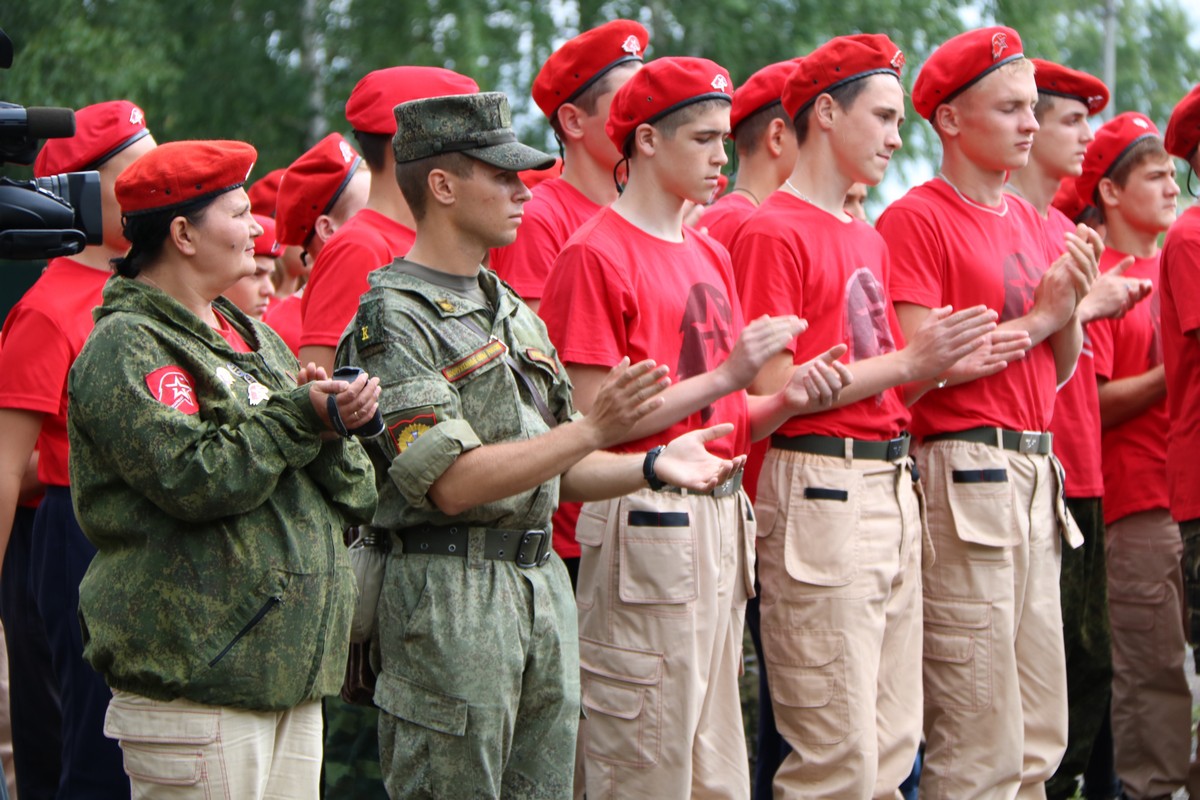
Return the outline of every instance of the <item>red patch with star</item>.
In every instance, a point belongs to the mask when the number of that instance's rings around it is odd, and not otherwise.
[[[180,367],[171,365],[162,367],[146,375],[145,380],[150,393],[160,402],[169,407],[189,415],[197,414],[198,410],[193,378],[188,372]]]

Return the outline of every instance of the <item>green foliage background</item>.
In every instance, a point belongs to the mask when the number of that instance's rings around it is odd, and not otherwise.
[[[533,144],[552,145],[549,129],[528,96],[532,78],[545,57],[567,37],[616,16],[637,18],[651,30],[650,56],[703,55],[724,64],[738,82],[765,64],[803,54],[835,35],[863,31],[888,33],[907,53],[906,85],[935,44],[967,27],[998,22],[1018,28],[1028,52],[1101,75],[1105,0],[979,0],[968,4],[946,0],[710,0],[704,3],[610,0],[290,0],[23,0],[4,4],[0,24],[17,46],[14,67],[0,76],[0,98],[28,105],[78,106],[123,96],[141,104],[159,141],[218,137],[250,140],[261,150],[257,174],[285,165],[330,129],[345,131],[344,100],[356,81],[369,70],[399,64],[438,64],[472,75],[484,89],[506,91],[512,99],[519,133]],[[1180,0],[1114,0],[1118,16],[1116,109],[1139,109],[1164,124],[1172,106],[1200,77],[1200,49],[1189,46],[1190,25]],[[935,148],[928,128],[910,113],[895,179],[923,178]]]

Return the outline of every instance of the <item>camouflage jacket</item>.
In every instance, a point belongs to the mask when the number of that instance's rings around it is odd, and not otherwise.
[[[305,387],[295,386],[296,361],[280,338],[221,298],[214,305],[255,352],[238,354],[221,336],[165,293],[134,280],[114,278],[106,284],[95,330],[70,372],[68,418],[73,502],[81,526],[98,551],[79,587],[84,656],[112,687],[163,700],[180,697],[205,704],[278,711],[337,691],[342,681],[355,584],[342,543],[342,527],[369,519],[376,497],[369,460],[359,443],[341,440],[324,442]]]
[[[495,310],[388,266],[370,273],[370,289],[361,297],[359,311],[338,347],[338,364],[352,363],[381,378],[383,389],[381,405],[388,431],[368,445],[376,462],[380,500],[373,525],[391,529],[423,524],[444,525],[452,522],[512,529],[547,528],[558,499],[558,477],[528,491],[470,509],[465,520],[444,515],[428,497],[428,490],[461,453],[482,445],[532,438],[550,429],[504,360],[505,353],[518,361],[558,421],[567,421],[573,414],[569,382],[540,319],[492,272],[482,269],[480,283]],[[463,324],[462,319],[472,320],[487,336]]]

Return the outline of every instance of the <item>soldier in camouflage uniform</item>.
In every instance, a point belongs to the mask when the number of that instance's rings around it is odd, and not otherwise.
[[[385,783],[391,797],[472,797],[569,798],[572,791],[573,757],[580,703],[576,614],[566,569],[550,547],[550,516],[561,494],[572,501],[615,496],[642,486],[646,475],[698,490],[713,486],[741,463],[709,456],[702,443],[731,431],[728,425],[682,436],[651,456],[600,453],[657,406],[666,368],[623,363],[613,370],[590,416],[574,416],[569,383],[540,321],[495,274],[479,266],[488,249],[512,242],[529,192],[515,173],[521,169],[550,167],[554,159],[515,142],[505,95],[490,93],[414,101],[397,106],[394,148],[399,183],[417,221],[417,238],[408,256],[372,273],[357,316],[339,346],[338,363],[354,363],[380,375],[386,387],[382,407],[388,431],[374,442],[380,503],[372,525],[389,532],[392,544],[379,607],[379,676],[375,699],[380,708],[380,750]]]
[[[72,495],[81,526],[98,551],[79,589],[85,657],[114,691],[104,732],[120,742],[135,796],[270,798],[317,798],[321,746],[319,698],[337,692],[343,676],[355,582],[341,540],[343,527],[368,519],[377,500],[369,460],[360,445],[330,435],[329,401],[348,419],[376,412],[377,383],[324,381],[316,368],[301,370],[285,344],[268,327],[249,318],[218,294],[254,267],[252,237],[260,233],[241,185],[254,159],[254,148],[239,142],[180,142],[149,152],[125,171],[115,185],[133,247],[105,287],[95,329],[71,370],[69,388]]]

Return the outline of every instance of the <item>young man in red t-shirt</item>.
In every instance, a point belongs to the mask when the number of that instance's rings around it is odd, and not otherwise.
[[[406,253],[415,236],[412,214],[392,175],[395,167],[390,143],[397,129],[392,108],[403,102],[431,97],[478,92],[478,85],[470,78],[440,67],[399,66],[370,72],[357,83],[346,104],[346,113],[372,177],[365,207],[346,222],[326,244],[309,277],[301,307],[302,325],[300,356],[302,363],[313,362],[332,374],[335,348],[343,331],[356,312],[360,295],[367,289],[367,273]]]
[[[782,106],[799,139],[799,156],[790,174],[741,227],[733,244],[733,267],[745,315],[799,313],[812,322],[803,341],[768,360],[751,390],[768,395],[785,384],[794,368],[825,347],[844,341],[851,345],[845,357],[854,380],[830,410],[788,419],[771,438],[758,491],[762,637],[776,723],[792,748],[773,780],[776,797],[891,797],[911,770],[921,735],[921,619],[920,572],[923,531],[909,455],[905,390],[914,399],[964,356],[982,347],[994,327],[997,314],[981,305],[955,314],[941,307],[904,347],[887,292],[890,268],[886,247],[876,231],[844,212],[845,197],[854,182],[877,185],[900,142],[899,127],[903,119],[902,52],[886,35],[865,34],[835,38],[801,60],[782,89]],[[973,368],[994,373],[1007,363],[990,350]],[[1029,341],[1022,333],[1012,337],[1007,352],[1019,358]]]
[[[792,170],[797,155],[797,143],[791,120],[784,111],[781,100],[783,89],[801,59],[795,59],[769,65],[756,72],[734,92],[730,120],[737,158],[737,170],[734,187],[704,211],[701,222],[701,228],[731,251],[737,229],[770,194],[780,187]]]
[[[983,303],[999,313],[1000,330],[1026,331],[1033,343],[1023,359],[988,377],[965,379],[949,371],[944,386],[926,394],[913,408],[912,431],[923,440],[918,455],[935,558],[923,564],[925,732],[927,748],[921,791],[937,798],[1039,797],[1062,757],[1067,737],[1066,677],[1058,583],[1061,532],[1076,547],[1081,539],[1061,501],[1060,467],[1051,454],[1050,419],[1057,386],[1074,370],[1082,339],[1075,307],[1091,286],[1100,243],[1094,232],[1082,227],[1054,249],[1048,248],[1041,218],[1028,202],[1003,192],[1008,172],[1025,166],[1038,125],[1034,113],[1038,90],[1017,31],[1002,26],[969,31],[944,42],[923,66],[912,91],[915,110],[932,123],[944,149],[939,177],[913,189],[885,211],[877,224],[893,258],[891,293],[904,334],[911,339],[935,308]]]
[[[23,618],[9,629],[9,653],[22,651],[21,630],[27,630],[30,616],[40,616],[41,630],[30,633],[46,639],[54,662],[30,665],[25,673],[18,658],[12,661],[12,695],[23,701],[50,672],[61,706],[61,766],[51,778],[50,795],[89,798],[111,797],[130,791],[118,746],[102,734],[110,693],[102,678],[83,661],[81,636],[77,618],[78,585],[95,551],[77,525],[70,497],[66,419],[68,372],[93,326],[92,309],[100,303],[102,286],[111,274],[110,259],[124,255],[129,246],[122,235],[121,214],[113,189],[117,177],[128,165],[155,146],[141,109],[126,99],[95,104],[77,111],[74,137],[47,140],[33,167],[35,176],[94,169],[100,173],[104,240],[74,256],[56,258],[5,319],[0,371],[0,558],[4,558],[3,582],[8,599],[10,585],[29,583],[27,595],[15,613]],[[21,479],[36,444],[39,453],[38,477],[47,490],[34,522],[31,541],[8,541]],[[36,757],[39,750],[58,747],[59,729],[45,739],[29,741],[25,736],[45,720],[24,720],[14,704],[14,745],[22,774],[25,754]],[[45,788],[20,778],[19,792],[37,797]]]
[[[1051,426],[1055,452],[1065,469],[1065,503],[1085,538],[1082,547],[1063,551],[1060,584],[1068,683],[1069,729],[1067,752],[1047,788],[1049,800],[1065,800],[1075,795],[1078,776],[1087,770],[1093,782],[1114,783],[1111,746],[1104,753],[1092,748],[1102,730],[1108,726],[1112,668],[1105,559],[1105,533],[1102,508],[1103,480],[1101,469],[1099,403],[1088,324],[1098,319],[1121,316],[1150,293],[1151,282],[1123,277],[1132,260],[1126,259],[1099,277],[1079,307],[1078,316],[1084,328],[1084,341],[1076,371],[1057,394]],[[1065,234],[1075,230],[1075,223],[1051,203],[1066,181],[1073,192],[1074,181],[1082,172],[1084,152],[1094,136],[1087,119],[1104,110],[1110,95],[1102,80],[1048,61],[1033,59],[1039,100],[1034,112],[1040,126],[1033,143],[1028,165],[1011,173],[1007,190],[1029,201],[1042,217],[1051,247],[1061,246]],[[1111,741],[1110,733],[1100,741]]]
[[[723,142],[729,132],[730,82],[727,71],[705,58],[667,58],[649,62],[614,96],[607,129],[629,162],[629,180],[622,197],[583,226],[568,242],[551,271],[540,312],[574,383],[577,406],[587,412],[608,369],[626,356],[671,365],[676,383],[663,394],[663,406],[639,423],[618,450],[639,452],[682,433],[719,422],[733,422],[735,434],[710,445],[714,453],[727,458],[744,454],[751,438],[764,436],[796,412],[832,403],[848,374],[831,364],[845,347],[828,350],[774,397],[749,398],[744,391],[764,361],[804,329],[797,316],[759,319],[744,328],[727,252],[718,243],[683,226],[685,202],[705,203],[712,194],[726,159]],[[578,585],[583,701],[588,714],[582,736],[588,796],[669,798],[704,796],[748,797],[749,781],[737,683],[746,597],[752,592],[754,517],[737,476],[710,494],[680,493],[660,484],[613,501],[584,505],[576,532],[583,551]]]
[[[1191,733],[1191,696],[1184,667],[1186,653],[1180,531],[1169,512],[1166,473],[1166,451],[1169,425],[1159,319],[1160,297],[1156,294],[1120,319],[1096,322],[1091,329],[1101,417],[1109,599],[1113,644],[1112,722],[1116,769],[1127,796],[1136,800],[1167,795],[1183,786],[1187,773]],[[1178,191],[1174,167],[1152,120],[1137,112],[1125,112],[1100,128],[1086,155],[1077,188],[1081,197],[1094,199],[1106,222],[1106,249],[1100,265],[1108,268],[1131,256],[1135,259],[1126,275],[1159,282],[1159,237],[1175,220]]]
[[[281,245],[301,248],[303,264],[312,264],[333,234],[366,205],[371,181],[370,174],[363,159],[340,134],[331,133],[294,161],[285,171],[277,198],[277,237]],[[301,308],[304,286],[272,305],[264,319],[298,356],[302,331]]]
[[[1200,205],[1193,204],[1180,216],[1167,233],[1162,250],[1159,289],[1161,321],[1160,330],[1163,346],[1170,430],[1167,449],[1167,480],[1172,517],[1179,523],[1184,546],[1184,578],[1189,624],[1188,632],[1195,658],[1195,647],[1200,644],[1200,463],[1195,456],[1200,450]],[[1172,113],[1165,133],[1164,144],[1168,152],[1186,162],[1193,173],[1200,170],[1200,88],[1199,84],[1178,103]],[[1187,788],[1192,797],[1200,796],[1200,760],[1193,760],[1188,776]]]

